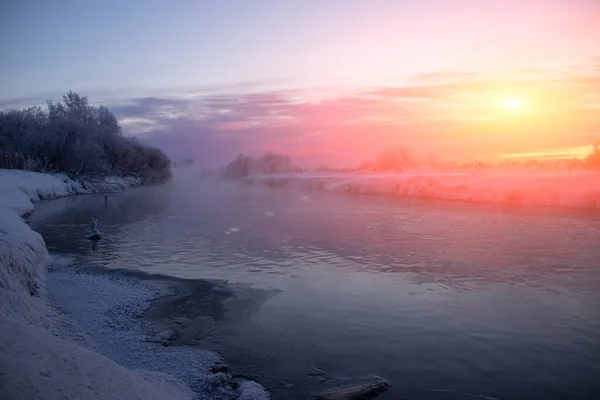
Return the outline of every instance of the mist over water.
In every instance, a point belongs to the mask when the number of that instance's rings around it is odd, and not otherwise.
[[[222,351],[235,372],[258,378],[277,398],[299,398],[322,384],[310,374],[314,366],[333,378],[375,374],[388,378],[393,387],[381,399],[417,398],[421,399],[472,398],[468,393],[504,399],[593,399],[600,393],[600,263],[600,217],[597,211],[488,205],[252,187],[246,185],[202,180],[192,174],[177,177],[171,185],[133,189],[111,196],[106,204],[102,196],[71,197],[39,204],[31,220],[32,227],[42,233],[51,252],[73,254],[78,265],[133,269],[191,279],[218,279],[281,291],[249,317],[225,328],[216,326],[199,344]],[[98,218],[104,237],[93,250],[84,234],[93,215]]]

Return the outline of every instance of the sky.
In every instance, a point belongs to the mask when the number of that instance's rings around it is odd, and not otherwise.
[[[0,4],[0,72],[0,108],[25,107],[57,99],[70,89],[88,97],[93,104],[106,104],[118,117],[125,133],[162,147],[171,157],[194,157],[201,165],[220,165],[239,153],[257,154],[269,150],[285,153],[302,163],[352,166],[391,148],[405,147],[417,153],[449,159],[580,155],[600,137],[600,0],[369,0],[235,0],[205,1],[201,0],[57,1],[3,0]]]

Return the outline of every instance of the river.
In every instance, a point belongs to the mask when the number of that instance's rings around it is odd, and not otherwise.
[[[131,189],[123,193],[104,196],[80,196],[39,203],[29,223],[44,236],[49,252],[74,256],[76,265],[138,270],[190,279],[217,279],[273,291],[273,295],[240,323],[216,327],[197,340],[202,346],[220,351],[231,365],[232,372],[256,378],[278,398],[300,398],[321,385],[324,379],[376,375],[389,379],[392,386],[380,399],[470,399],[485,396],[500,399],[598,399],[600,391],[600,212],[504,206],[249,187],[241,184],[177,180],[169,185]],[[92,215],[97,217],[105,237],[93,246],[85,237]]]

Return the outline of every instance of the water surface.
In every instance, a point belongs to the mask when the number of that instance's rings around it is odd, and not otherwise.
[[[221,351],[236,372],[256,378],[279,398],[304,398],[307,393],[323,385],[319,380],[376,374],[389,379],[393,387],[381,399],[472,399],[474,394],[502,399],[597,399],[600,393],[600,217],[598,212],[507,207],[409,199],[258,188],[222,183],[176,181],[169,185],[131,190],[110,197],[105,205],[103,196],[72,197],[39,204],[30,223],[44,235],[50,252],[74,254],[78,264],[134,269],[192,279],[222,279],[280,291],[250,317],[211,331],[198,343]],[[97,216],[105,236],[94,248],[85,236],[92,216]],[[314,367],[326,372],[324,376],[314,376]]]

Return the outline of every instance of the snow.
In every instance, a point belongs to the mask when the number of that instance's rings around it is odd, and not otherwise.
[[[46,268],[51,260],[42,237],[28,227],[20,216],[33,211],[35,201],[74,194],[117,190],[139,183],[136,179],[113,178],[109,179],[74,181],[63,175],[55,175],[0,169],[0,399],[63,399],[67,398],[107,400],[112,399],[150,400],[169,399],[196,399],[196,395],[183,381],[163,372],[173,367],[173,359],[159,371],[144,371],[136,368],[147,366],[142,362],[145,349],[138,356],[138,362],[129,360],[130,365],[120,365],[112,359],[98,353],[106,343],[98,342],[75,329],[66,329],[74,324],[51,306],[46,287]],[[103,301],[109,298],[129,304],[134,302],[140,306],[152,296],[147,289],[134,290],[131,282],[117,284],[125,286],[115,295],[114,284],[108,291],[106,282],[92,282],[87,279],[72,281],[71,293],[79,290],[71,300],[85,296],[104,294]],[[238,389],[236,395],[257,397],[239,397],[253,399],[268,399],[261,386],[250,386],[248,395]],[[218,374],[206,377],[205,386],[215,385],[226,378]],[[124,345],[132,346],[134,338],[121,338]],[[207,358],[200,358],[192,368],[206,362]],[[67,303],[77,308],[80,304],[76,302]],[[116,316],[117,324],[125,319]],[[134,298],[126,297],[130,289]],[[108,354],[118,360],[118,354]],[[119,341],[113,334],[112,341]],[[124,356],[119,362],[127,362]],[[119,352],[118,346],[112,350]]]
[[[241,382],[239,389],[238,389],[241,393],[237,400],[262,400],[265,394],[262,386],[255,382],[251,381]]]
[[[33,211],[34,207],[32,202],[77,194],[83,194],[113,192],[118,192],[128,187],[141,185],[141,179],[130,177],[110,177],[98,178],[84,177],[77,182],[63,174],[47,174],[18,170],[8,170],[0,169],[0,194],[3,207],[7,206],[22,215]]]
[[[162,292],[158,288],[147,285],[142,281],[114,274],[108,275],[88,273],[84,269],[64,268],[57,267],[47,278],[50,300],[65,314],[71,317],[78,324],[73,336],[91,344],[95,350],[128,368],[167,373],[177,376],[196,392],[206,394],[210,399],[228,400],[237,398],[240,392],[230,388],[228,375],[210,373],[210,368],[223,362],[219,356],[212,352],[195,348],[175,346],[164,346],[156,344],[164,342],[173,334],[169,331],[156,332],[139,318],[135,318],[149,306],[150,302]],[[263,394],[259,399],[264,399],[264,389],[258,385]],[[90,299],[84,302],[77,299]]]
[[[26,399],[63,399],[67,398],[84,399],[157,399],[190,399],[194,397],[193,393],[181,383],[163,374],[127,370],[109,359],[70,341],[56,336],[45,329],[19,321],[2,322],[2,332],[0,336],[0,345],[2,349],[1,364],[3,374],[0,394],[2,398],[15,400]]]
[[[249,184],[273,187],[286,187],[298,189],[321,190],[348,193],[389,195],[475,202],[552,206],[591,209],[600,209],[600,171],[551,172],[550,171],[506,171],[449,173],[368,174],[332,173],[307,173],[260,175],[244,178]]]

